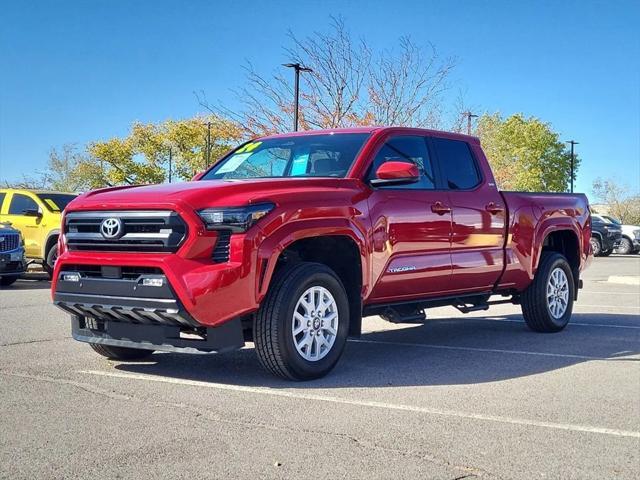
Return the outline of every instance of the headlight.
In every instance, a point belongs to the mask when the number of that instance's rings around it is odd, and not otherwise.
[[[210,230],[228,229],[234,232],[244,232],[249,229],[252,225],[270,212],[276,206],[271,203],[262,203],[260,204],[250,205],[243,207],[215,208],[208,208],[200,210],[197,212],[205,224],[206,228]]]

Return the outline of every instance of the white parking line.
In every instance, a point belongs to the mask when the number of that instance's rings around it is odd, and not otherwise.
[[[630,306],[608,305],[599,305],[583,304],[576,302],[573,307],[601,308],[620,310],[620,309],[627,310],[635,310],[640,311],[640,306]],[[592,312],[595,313],[603,313],[601,312]]]
[[[637,297],[640,294],[637,292],[627,292],[607,291],[596,291],[580,290],[580,295],[585,294],[605,294],[609,295],[613,294],[618,295],[633,295]]]
[[[93,375],[143,381],[174,384],[238,392],[242,392],[297,399],[310,400],[399,411],[404,411],[443,416],[494,422],[499,423],[560,430],[591,433],[632,438],[640,438],[640,432],[576,424],[559,423],[533,420],[449,410],[374,401],[352,399],[274,389],[265,387],[255,387],[225,384],[183,379],[136,374],[100,371],[81,371],[78,373]]]
[[[583,323],[574,322],[570,321],[567,327],[576,326],[596,327],[611,328],[634,329],[640,329],[640,326],[621,325],[607,324]],[[493,318],[479,317],[468,318],[470,320],[491,321],[504,322],[519,323],[523,324],[526,323],[522,320],[504,319]]]
[[[433,349],[454,350],[478,352],[497,353],[521,355],[526,355],[577,359],[584,360],[607,361],[616,360],[616,358],[598,357],[581,355],[552,353],[529,351],[496,349],[473,347],[452,346],[402,342],[383,341],[356,339],[347,340],[352,343],[374,344],[389,345],[393,346],[410,347]]]

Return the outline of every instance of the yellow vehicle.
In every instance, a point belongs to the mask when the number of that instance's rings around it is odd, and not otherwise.
[[[41,263],[47,272],[51,275],[57,255],[57,242],[60,230],[62,212],[68,203],[77,196],[69,193],[38,191],[21,189],[0,189],[0,222],[10,222],[14,228],[20,230],[24,238],[26,255],[29,260]]]

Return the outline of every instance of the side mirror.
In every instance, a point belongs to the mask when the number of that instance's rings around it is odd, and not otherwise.
[[[42,217],[42,213],[37,209],[30,209],[23,211],[23,213],[24,216],[34,217],[38,217],[38,218]]]
[[[200,179],[204,174],[207,171],[202,171],[200,172],[195,174],[191,179],[191,181],[196,181]]]
[[[401,161],[387,161],[380,166],[376,172],[376,178],[371,180],[370,182],[373,186],[394,185],[413,183],[419,181],[420,174],[416,165],[412,163]]]

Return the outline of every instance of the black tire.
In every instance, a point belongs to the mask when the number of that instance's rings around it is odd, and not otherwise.
[[[341,356],[345,346],[349,328],[349,303],[345,289],[341,281],[333,271],[323,264],[304,262],[283,269],[272,282],[267,294],[254,318],[253,331],[256,353],[261,364],[265,369],[275,375],[286,379],[299,381],[320,378],[327,374],[335,365]],[[334,342],[327,355],[316,361],[308,361],[296,349],[292,332],[294,310],[304,292],[314,286],[320,286],[328,290],[334,298],[338,315],[338,324]]]
[[[56,241],[47,253],[45,261],[43,266],[48,275],[50,279],[52,278],[55,262],[58,256],[58,246]]]
[[[140,360],[148,357],[155,351],[149,350],[114,346],[90,343],[89,345],[94,351],[103,356],[113,360]]]
[[[601,251],[600,256],[606,257],[610,256],[613,252],[613,250],[611,249],[609,250],[605,250]]]
[[[21,276],[17,275],[12,275],[8,276],[4,276],[0,277],[0,286],[5,287],[9,286],[16,282],[19,278]]]
[[[600,240],[596,237],[591,237],[590,243],[591,243],[592,250],[593,254],[595,257],[600,256],[600,255],[602,251],[602,246]]]
[[[627,255],[633,253],[633,245],[631,241],[627,238],[623,237],[620,243],[620,244],[616,250],[616,253],[624,255]]]
[[[533,331],[547,333],[558,332],[565,328],[569,321],[572,313],[573,302],[575,297],[575,284],[570,266],[564,256],[555,252],[543,252],[534,280],[524,292],[521,299],[521,306],[524,319],[528,327]],[[558,267],[563,271],[568,281],[568,298],[565,312],[561,317],[555,318],[551,313],[547,297],[547,287],[551,275]]]

